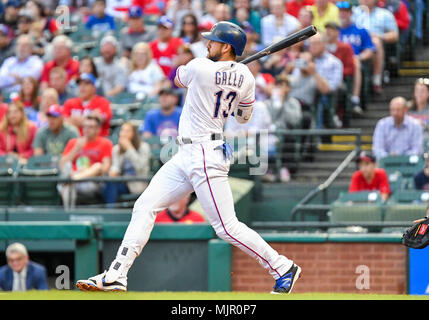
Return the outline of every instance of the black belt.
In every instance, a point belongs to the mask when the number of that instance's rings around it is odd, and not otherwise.
[[[219,133],[212,133],[210,136],[209,140],[212,141],[219,140],[223,140],[223,135]],[[183,137],[182,136],[181,140],[183,144],[190,144],[194,143],[191,138]],[[176,140],[176,144],[180,144],[180,143],[177,137]],[[198,141],[201,142],[203,141]]]

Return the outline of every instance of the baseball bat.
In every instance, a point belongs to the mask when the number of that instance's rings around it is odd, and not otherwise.
[[[280,41],[270,45],[264,49],[242,60],[240,63],[247,64],[253,61],[281,50],[291,46],[299,42],[307,39],[316,34],[317,30],[315,26],[312,25],[305,28],[290,35],[284,39]]]

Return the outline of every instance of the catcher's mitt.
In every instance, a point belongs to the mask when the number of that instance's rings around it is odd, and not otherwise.
[[[403,235],[402,239],[402,243],[406,246],[417,249],[422,249],[426,247],[429,243],[429,216],[418,223],[415,224],[411,227],[407,229]]]

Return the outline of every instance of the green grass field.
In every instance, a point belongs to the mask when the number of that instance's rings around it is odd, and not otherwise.
[[[288,295],[274,295],[267,293],[229,292],[128,292],[124,293],[84,292],[69,290],[51,290],[49,291],[39,291],[17,292],[10,293],[0,292],[0,300],[429,300],[429,296],[411,295],[389,295],[367,294],[319,293],[307,293],[301,294],[297,293]]]

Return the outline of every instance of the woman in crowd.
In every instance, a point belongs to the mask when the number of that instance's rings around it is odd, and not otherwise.
[[[163,80],[165,80],[165,76],[162,70],[153,59],[152,52],[148,44],[143,42],[139,42],[133,48],[131,54],[131,72],[128,78],[127,90],[131,93],[142,93],[149,96],[153,96],[157,95],[162,85]]]
[[[16,156],[21,164],[25,164],[28,158],[33,155],[32,143],[36,133],[37,127],[35,123],[29,121],[25,113],[23,104],[19,101],[15,101],[10,104],[6,115],[2,120],[0,124],[0,155],[12,155]]]
[[[90,56],[86,56],[82,58],[81,58],[79,62],[79,74],[81,74],[88,73],[93,74],[96,79],[96,81],[95,85],[97,89],[97,95],[103,96],[103,94],[100,81],[98,79],[98,72],[94,61],[92,57]],[[75,79],[70,80],[68,85],[70,89],[74,96],[78,96],[79,94],[77,80],[77,78]]]
[[[20,93],[18,98],[22,103],[24,105],[24,109],[26,113],[29,120],[35,122],[37,121],[39,109],[39,84],[37,80],[32,77],[27,77],[23,79]]]
[[[429,131],[429,79],[425,78],[420,78],[415,81],[413,95],[413,99],[409,103],[409,110],[408,114],[419,121],[426,131]]]
[[[148,144],[140,140],[140,138],[137,127],[130,122],[126,122],[121,126],[119,134],[118,143],[113,147],[112,156],[112,165],[109,174],[111,177],[126,176],[148,176],[150,168],[150,148]],[[110,182],[106,183],[103,193],[104,201],[111,204],[116,202],[118,195],[123,194],[141,194],[147,186],[147,183],[139,181],[131,181],[126,183],[120,183]]]

